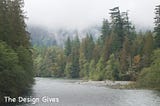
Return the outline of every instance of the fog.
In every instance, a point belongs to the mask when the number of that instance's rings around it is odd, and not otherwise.
[[[62,27],[69,28],[75,28],[82,29],[92,25],[97,25],[102,23],[103,18],[111,19],[109,17],[109,9],[113,8],[114,7],[119,6],[121,11],[128,11],[129,9],[129,16],[131,21],[136,25],[143,27],[153,28],[154,22],[154,9],[156,5],[160,4],[159,0],[25,0],[25,5],[24,9],[28,18],[27,23],[28,24],[32,24],[44,26],[50,28],[58,28]]]

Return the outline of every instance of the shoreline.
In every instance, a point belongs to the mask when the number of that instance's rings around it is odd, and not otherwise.
[[[81,80],[83,81],[76,82],[77,84],[86,85],[101,86],[108,87],[114,89],[135,89],[134,84],[136,83],[133,81],[113,81],[109,80],[101,81],[93,81],[91,80],[87,81]]]
[[[110,80],[98,81],[89,80],[79,79],[72,79],[64,78],[60,78],[48,77],[50,78],[59,79],[68,80],[72,80],[70,82],[77,84],[84,85],[85,85],[99,86],[100,87],[101,86],[110,88],[115,89],[138,89],[135,85],[136,82],[134,81],[114,81]],[[47,77],[38,77],[41,78],[49,78]]]

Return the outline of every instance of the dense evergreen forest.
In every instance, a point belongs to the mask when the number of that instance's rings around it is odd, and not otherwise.
[[[128,12],[121,12],[118,6],[117,7],[110,9],[110,16],[111,20],[105,19],[103,21],[101,30],[101,34],[99,38],[95,40],[91,33],[87,33],[85,38],[79,39],[78,33],[74,38],[68,37],[63,48],[56,46],[45,47],[43,46],[34,46],[34,68],[36,71],[36,76],[47,77],[57,77],[78,78],[96,80],[118,80],[137,81],[137,85],[146,88],[151,88],[160,89],[160,48],[160,6],[156,6],[155,11],[156,16],[155,17],[155,27],[153,33],[152,31],[140,32],[136,32],[134,26],[131,22],[128,16]]]
[[[7,96],[16,97],[23,94],[31,85],[33,82],[33,75],[34,77],[33,70],[32,51],[32,47],[30,43],[30,39],[29,34],[26,30],[25,18],[26,18],[23,11],[24,1],[22,0],[0,0],[0,102],[4,101],[4,96]]]
[[[24,0],[0,0],[0,102],[2,102],[4,96],[8,95],[12,97],[16,97],[23,94],[32,84],[34,75],[41,77],[56,77],[75,78],[79,78],[89,80],[108,80],[133,81],[137,81],[136,86],[146,88],[160,89],[160,22],[160,5],[156,6],[155,11],[155,22],[154,31],[136,32],[134,25],[131,22],[128,16],[128,12],[121,12],[118,6],[110,9],[110,20],[106,19],[103,20],[101,30],[101,34],[98,39],[95,39],[91,33],[87,33],[85,37],[81,39],[79,38],[78,34],[73,38],[68,37],[63,47],[53,45],[48,47],[42,46],[31,45],[30,40],[29,32],[26,31],[26,26],[25,21],[26,17],[23,10],[24,4]]]

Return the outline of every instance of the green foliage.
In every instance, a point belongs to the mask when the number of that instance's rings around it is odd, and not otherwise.
[[[65,57],[62,51],[60,49],[60,51],[57,55],[56,60],[53,66],[53,75],[56,77],[64,77],[64,73],[66,62],[64,61],[65,59]]]
[[[160,49],[156,49],[158,50],[154,50],[151,58],[152,62],[151,66],[155,65],[156,66],[160,66]]]
[[[110,12],[111,16],[111,26],[110,26],[112,30],[111,31],[111,36],[113,36],[113,43],[112,45],[113,51],[120,51],[120,50],[123,46],[123,41],[124,43],[125,36],[129,36],[127,37],[131,40],[132,38],[132,40],[134,39],[134,35],[135,29],[134,27],[129,20],[128,13],[129,12],[122,12],[121,14],[119,7],[115,7],[109,10],[112,12]]]
[[[71,54],[71,48],[72,50],[70,37],[68,37],[66,42],[65,44],[65,48],[64,52],[65,50],[65,55],[68,56]]]
[[[78,78],[79,76],[80,69],[79,62],[80,52],[79,54],[80,42],[78,36],[76,36],[72,42],[73,46],[72,44],[71,58],[72,65],[71,72],[71,77],[74,78]]]
[[[110,12],[111,16],[111,22],[112,20],[111,24],[112,32],[113,35],[111,36],[114,36],[114,41],[117,41],[114,43],[115,51],[116,51],[122,48],[123,41],[124,35],[125,37],[123,28],[124,24],[121,16],[121,13],[119,9],[119,7],[115,7],[109,10],[112,12]]]
[[[108,36],[110,37],[107,37],[105,41],[105,45],[103,46],[102,53],[101,53],[103,58],[105,58],[103,59],[107,61],[108,60],[110,55],[112,52],[113,48],[111,47],[113,42],[113,36]]]
[[[90,72],[89,67],[89,63],[87,62],[83,65],[84,69],[83,67],[82,71],[84,75],[84,78],[87,79],[89,78],[89,70]]]
[[[96,75],[97,73],[95,81],[96,80],[104,80],[104,72],[103,71],[105,67],[105,61],[103,57],[101,57],[96,65]]]
[[[30,85],[33,81],[33,70],[32,53],[29,34],[26,30],[25,17],[23,10],[24,5],[24,1],[22,0],[0,0],[0,50],[0,93],[1,97],[0,98],[0,103],[1,101],[3,96],[6,95],[13,96],[15,97],[22,94]]]
[[[50,76],[57,77],[63,77],[78,78],[79,76],[80,67],[79,62],[79,54],[80,42],[78,36],[77,36],[72,40],[71,41],[69,37],[65,44],[69,44],[69,46],[65,46],[67,47],[63,50],[62,48],[55,46],[49,47],[43,48],[45,47],[36,47],[35,45],[34,52],[34,66],[36,70],[36,76],[47,77],[52,77]],[[71,49],[70,50],[69,52],[67,48]],[[66,64],[69,63],[71,64]]]
[[[26,90],[26,85],[28,85],[27,81],[25,81],[27,77],[26,73],[25,71],[21,65],[19,65],[19,58],[16,52],[12,49],[4,42],[0,41],[0,93],[1,97],[6,96],[4,95],[16,96],[20,95],[23,91],[25,88]],[[1,102],[3,98],[0,98],[0,100]]]
[[[77,56],[73,57],[72,62],[71,75],[72,78],[78,78],[79,76],[80,67],[79,66],[79,57],[75,57]]]
[[[160,89],[160,68],[159,70],[160,62],[160,49],[158,49],[154,51],[152,55],[152,63],[150,67],[146,68],[143,69],[140,74],[138,78],[137,85],[140,87],[149,88]]]
[[[125,40],[123,44],[123,47],[120,53],[120,64],[121,74],[123,74],[127,72],[130,65],[130,61],[132,61],[129,59],[132,59],[128,57],[130,57],[130,47],[129,49],[130,44],[129,39],[126,37],[125,36]]]
[[[72,67],[72,63],[67,63],[65,69],[65,76],[68,78],[72,78],[71,73]]]
[[[154,47],[153,37],[151,32],[147,32],[146,35],[145,39],[144,37],[144,41],[143,54],[143,64],[145,67],[149,66],[151,62],[150,58]]]
[[[140,72],[139,78],[137,82],[137,84],[139,87],[150,88],[160,89],[160,84],[159,86],[160,80],[159,76],[160,78],[159,69],[156,67],[153,67],[149,68],[144,68],[141,73]]]
[[[108,61],[107,60],[106,73],[105,74],[107,79],[114,80],[119,80],[119,71],[120,67],[119,69],[119,63],[117,59],[116,61],[114,54],[113,54],[111,55],[110,56],[110,57]]]
[[[90,64],[89,65],[89,79],[94,79],[94,77],[93,77],[96,71],[96,67],[95,60],[91,60]]]
[[[94,42],[92,36],[93,35],[89,35],[87,34],[85,38],[82,39],[81,48],[82,53],[83,52],[85,57],[87,61],[90,61],[92,59],[94,46]]]
[[[51,47],[46,49],[45,48],[44,55],[42,55],[43,60],[39,62],[41,63],[38,64],[42,64],[38,66],[40,66],[39,71],[39,73],[37,73],[37,76],[41,76],[48,77],[52,76],[53,71],[52,70],[52,66],[54,63],[56,59],[56,54],[55,56],[56,52],[54,49],[54,46],[52,49]]]
[[[18,63],[22,66],[26,73],[26,76],[28,76],[26,79],[26,81],[31,82],[33,82],[33,75],[34,77],[33,68],[33,64],[31,51],[22,46],[19,46],[16,51],[18,56],[19,62],[21,63]]]
[[[130,20],[128,16],[128,12],[121,12],[118,6],[114,8],[110,9],[111,22],[104,18],[102,25],[101,34],[97,40],[93,39],[92,35],[88,34],[83,38],[79,41],[78,32],[76,37],[72,39],[69,38],[66,40],[64,50],[58,47],[55,49],[51,48],[41,49],[40,48],[36,54],[34,63],[36,64],[35,68],[40,75],[41,76],[47,75],[48,76],[61,77],[76,78],[80,78],[96,80],[107,80],[105,79],[114,80],[137,80],[138,75],[142,76],[142,80],[139,76],[138,81],[141,82],[149,80],[147,82],[143,82],[144,86],[147,86],[147,84],[155,82],[154,85],[159,84],[155,81],[159,81],[156,76],[159,76],[158,68],[159,64],[159,60],[156,60],[159,58],[158,53],[153,55],[152,52],[155,48],[154,41],[154,37],[152,31],[147,31],[144,33],[141,32],[136,34],[135,29]],[[141,72],[142,68],[144,70]],[[149,68],[145,68],[149,66]]]
[[[155,9],[155,13],[156,17],[155,18],[155,26],[154,30],[156,34],[155,39],[155,44],[157,48],[160,48],[160,5],[157,5]]]
[[[84,66],[85,65],[87,61],[85,57],[83,52],[80,50],[80,56],[79,60],[80,70],[79,74],[81,78],[85,77],[85,73]]]
[[[110,33],[110,27],[109,23],[107,19],[104,19],[103,21],[101,33],[103,34],[99,37],[101,38],[101,42],[102,44],[100,45],[104,45],[106,37],[108,37]]]
[[[50,76],[59,77],[64,77],[64,73],[66,62],[66,58],[62,49],[54,46],[52,47],[46,47],[48,48],[43,47],[39,47],[35,46],[34,49],[34,67],[36,75],[36,76],[45,77],[52,77]]]

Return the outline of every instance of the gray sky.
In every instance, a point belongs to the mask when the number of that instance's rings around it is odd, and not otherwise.
[[[129,16],[132,22],[137,25],[144,27],[153,27],[154,10],[155,6],[159,4],[160,4],[160,0],[25,0],[25,8],[26,14],[29,18],[26,23],[33,24],[42,25],[51,28],[67,27],[68,28],[85,28],[91,25],[97,24],[101,24],[103,18],[111,19],[109,17],[109,9],[115,7],[115,6],[119,6],[121,11],[124,11],[129,10]]]

